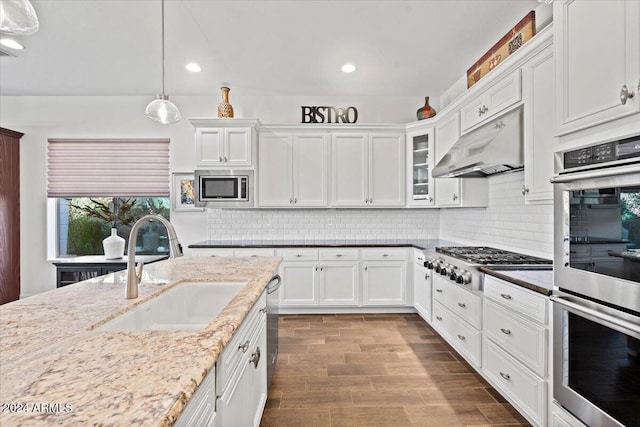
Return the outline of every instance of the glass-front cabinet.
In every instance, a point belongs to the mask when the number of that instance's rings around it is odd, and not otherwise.
[[[420,207],[427,207],[434,206],[435,201],[434,192],[434,182],[431,175],[433,167],[434,141],[434,131],[432,127],[426,127],[420,123],[416,123],[415,128],[408,128],[406,134],[407,152],[407,206]]]

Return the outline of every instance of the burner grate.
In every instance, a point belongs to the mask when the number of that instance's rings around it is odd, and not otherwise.
[[[437,247],[435,251],[441,253],[476,264],[488,265],[493,264],[510,264],[514,265],[525,264],[552,264],[551,260],[541,258],[499,249],[490,247],[478,246],[462,246],[458,247]]]

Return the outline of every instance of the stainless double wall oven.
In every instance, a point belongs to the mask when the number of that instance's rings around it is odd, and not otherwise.
[[[554,187],[554,281],[558,289],[553,296],[553,361],[554,399],[588,426],[640,426],[640,136],[556,154],[556,174],[553,179]]]

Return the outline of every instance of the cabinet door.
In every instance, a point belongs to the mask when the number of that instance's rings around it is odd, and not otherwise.
[[[247,368],[250,379],[249,394],[244,396],[247,401],[247,414],[249,417],[249,423],[243,425],[258,427],[260,423],[267,398],[267,365],[268,361],[266,329],[266,319],[264,315],[259,328],[258,335],[255,346],[250,355],[251,359],[258,361],[249,363]],[[232,426],[237,424],[228,424]]]
[[[249,128],[229,128],[224,130],[224,144],[225,148],[223,156],[223,159],[226,166],[250,166],[252,162],[251,152],[252,144],[252,130]]]
[[[407,167],[406,174],[406,202],[407,206],[433,206],[435,193],[434,188],[434,182],[431,174],[434,166],[434,132],[433,128],[410,132],[406,136],[406,163]]]
[[[551,45],[529,61],[523,68],[523,77],[525,90],[524,97],[525,106],[524,113],[524,184],[523,191],[526,203],[552,203],[553,195],[553,189],[550,179],[554,172],[554,153],[558,148],[553,129],[554,87],[553,51]]]
[[[316,261],[312,262],[282,262],[280,269],[280,274],[282,278],[282,283],[280,291],[280,306],[287,306],[314,305],[317,303],[316,287],[316,280],[318,265]]]
[[[419,265],[415,265],[414,270],[414,305],[420,316],[431,324],[432,302],[431,296],[432,286],[431,275],[433,270],[430,270],[425,267]]]
[[[373,206],[405,206],[404,181],[404,165],[405,161],[403,140],[401,135],[369,135],[369,147],[370,165],[368,174],[369,186],[369,204]]]
[[[252,365],[249,365],[248,361],[243,358],[239,363],[238,374],[239,378],[227,387],[216,401],[216,417],[215,422],[217,426],[250,426],[253,413],[249,408],[249,401],[248,397],[252,395],[251,383],[252,379],[251,371]]]
[[[406,262],[366,262],[363,266],[363,305],[404,305],[406,302],[406,294],[405,290],[406,282]]]
[[[556,67],[556,89],[557,134],[561,135],[587,128],[619,118],[640,112],[640,97],[637,93],[640,85],[640,3],[636,0],[616,0],[598,1],[576,0],[563,2],[554,2],[554,43],[556,47],[555,61]],[[623,104],[621,98],[622,86],[637,94]]]
[[[215,167],[223,165],[224,147],[224,129],[220,128],[200,128],[195,131],[196,163],[196,167]]]
[[[293,185],[294,205],[301,207],[326,207],[328,203],[327,191],[328,181],[328,138],[326,134],[299,134],[293,136]]]
[[[358,261],[349,262],[342,261],[340,262],[322,262],[320,265],[319,288],[319,305],[347,305],[351,306],[358,305]]]
[[[438,124],[436,128],[435,141],[436,147],[435,152],[436,164],[449,150],[458,139],[460,135],[460,122],[458,112],[452,112],[448,117]],[[437,206],[455,206],[460,204],[460,178],[435,178],[435,200]]]
[[[292,134],[264,133],[260,135],[259,148],[259,161],[260,165],[259,169],[258,198],[260,206],[279,207],[289,207],[293,206],[292,165]]]
[[[368,206],[368,140],[366,134],[332,134],[332,206],[355,207]]]

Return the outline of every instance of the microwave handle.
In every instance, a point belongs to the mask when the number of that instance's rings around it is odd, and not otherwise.
[[[590,318],[598,323],[604,323],[608,325],[617,327],[622,332],[634,334],[636,336],[640,336],[640,325],[620,318],[612,314],[607,313],[602,311],[609,310],[605,307],[602,307],[599,311],[579,303],[574,302],[568,297],[553,295],[550,298],[552,302],[560,305],[584,317]]]
[[[561,183],[566,183],[578,180],[608,177],[630,174],[639,172],[638,165],[633,164],[624,166],[614,167],[598,170],[591,170],[562,174],[558,174],[551,177],[550,182],[554,184]]]

